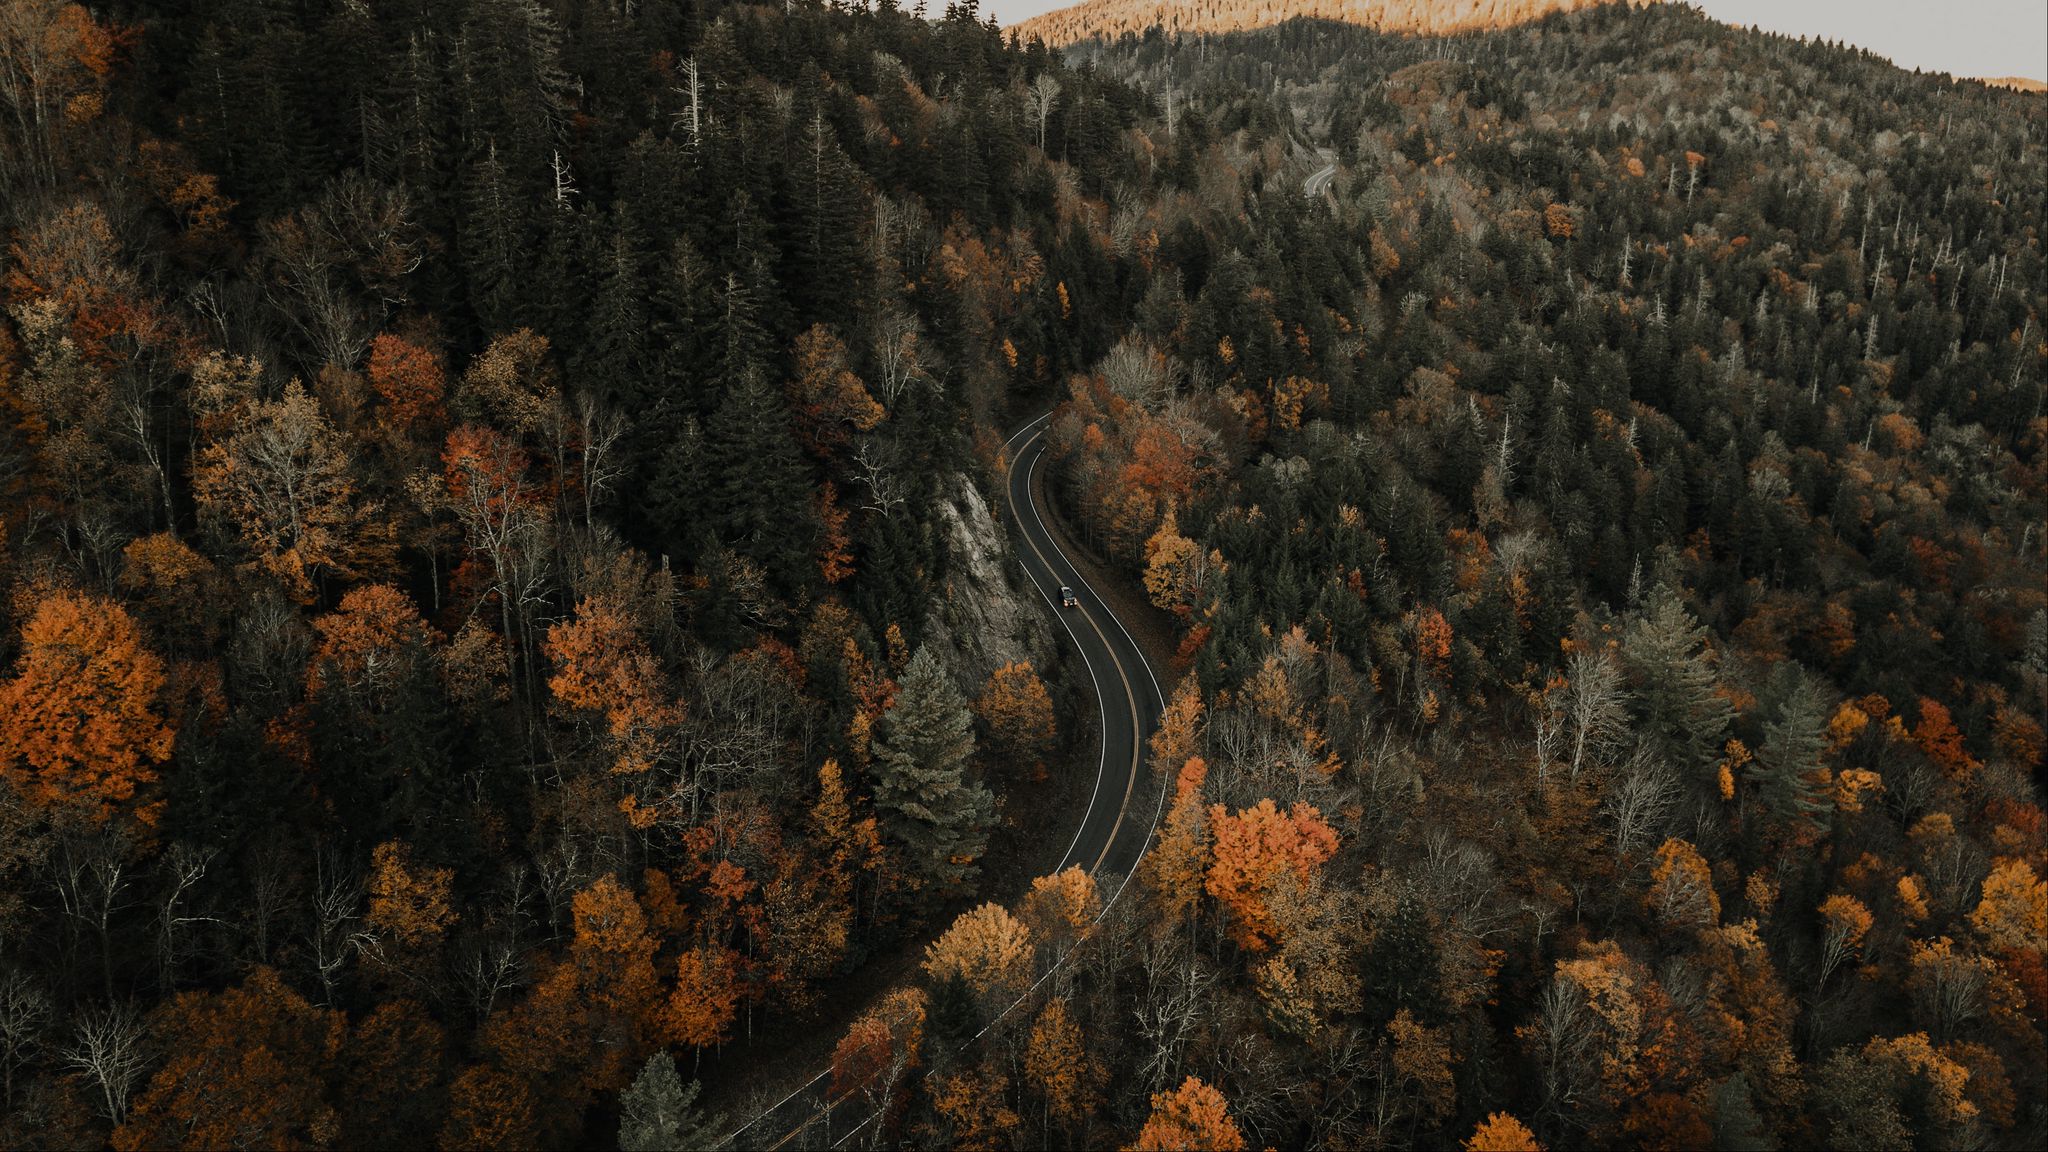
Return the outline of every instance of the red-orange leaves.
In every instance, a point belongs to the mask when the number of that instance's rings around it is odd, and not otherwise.
[[[1152,1112],[1129,1152],[1168,1152],[1172,1150],[1208,1150],[1212,1152],[1237,1152],[1248,1146],[1228,1112],[1227,1102],[1221,1092],[1190,1075],[1180,1087],[1171,1092],[1155,1093],[1152,1098]]]
[[[141,822],[154,822],[154,805],[133,806],[138,791],[157,780],[157,766],[170,757],[174,735],[156,711],[164,676],[161,660],[146,648],[139,629],[120,604],[75,592],[57,592],[44,599],[24,627],[16,678],[0,687],[0,771],[47,805],[72,807],[101,822],[130,806]]]
[[[369,382],[384,402],[384,423],[393,431],[404,432],[435,423],[442,418],[447,375],[438,357],[429,350],[395,335],[385,334],[373,340],[368,367]]]
[[[1230,911],[1233,934],[1242,947],[1261,952],[1274,941],[1277,929],[1266,903],[1266,884],[1282,871],[1290,870],[1304,882],[1337,851],[1337,836],[1314,806],[1298,802],[1286,813],[1280,812],[1270,798],[1230,816],[1221,805],[1212,805],[1208,815],[1213,847],[1205,888]]]
[[[575,619],[550,627],[544,650],[558,669],[548,682],[557,702],[571,712],[601,715],[613,773],[634,774],[650,770],[659,754],[662,734],[681,720],[682,706],[668,690],[660,666],[623,606],[610,596],[596,596],[581,602]]]

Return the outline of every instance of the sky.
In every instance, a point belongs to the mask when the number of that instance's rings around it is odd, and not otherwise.
[[[2048,0],[1695,0],[1712,17],[1732,24],[1757,25],[1769,31],[1847,41],[1887,57],[1900,66],[1970,76],[2020,76],[2048,80]],[[1072,0],[982,0],[982,10],[1005,24],[1070,4]]]

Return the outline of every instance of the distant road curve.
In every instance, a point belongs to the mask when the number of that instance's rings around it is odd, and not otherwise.
[[[1036,496],[1036,475],[1044,457],[1050,412],[1024,424],[1007,441],[1006,510],[1026,574],[1083,659],[1100,712],[1100,752],[1094,782],[1074,834],[1056,870],[1078,865],[1095,874],[1130,875],[1144,854],[1157,819],[1159,804],[1144,812],[1133,809],[1146,749],[1166,702],[1151,666],[1132,636],[1063,551],[1042,516]],[[841,1147],[874,1119],[862,1110],[858,1090],[832,1100],[829,1068],[735,1131],[723,1144],[728,1148],[779,1150],[794,1147]],[[1060,588],[1072,588],[1079,604],[1073,608],[1060,608]]]
[[[1325,161],[1324,165],[1305,178],[1303,184],[1304,195],[1315,197],[1327,192],[1337,172],[1337,165],[1334,152],[1328,148],[1317,148],[1316,151],[1319,158]]]

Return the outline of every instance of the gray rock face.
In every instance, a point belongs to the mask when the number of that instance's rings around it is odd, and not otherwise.
[[[949,553],[948,574],[926,618],[926,640],[970,698],[978,693],[992,671],[1010,661],[1029,661],[1042,676],[1049,673],[1058,650],[1049,629],[1044,603],[1026,577],[1009,563],[1010,540],[1006,524],[967,477],[957,473],[947,478],[946,499],[938,506],[945,543]]]

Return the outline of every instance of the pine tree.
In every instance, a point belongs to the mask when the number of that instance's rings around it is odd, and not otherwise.
[[[714,414],[707,431],[705,461],[711,488],[708,519],[720,538],[739,553],[766,565],[791,589],[799,587],[807,580],[816,534],[808,472],[795,442],[782,394],[754,372],[732,391]]]
[[[874,753],[877,768],[876,803],[886,815],[890,832],[907,846],[917,869],[941,894],[959,891],[972,881],[978,870],[974,862],[983,852],[992,811],[992,795],[964,777],[973,748],[972,719],[966,701],[934,654],[920,645],[901,680],[896,701],[882,719]]]
[[[520,254],[526,250],[525,229],[517,191],[511,183],[495,143],[489,143],[464,167],[464,210],[459,241],[467,274],[470,303],[486,335],[510,330],[515,324]]]
[[[1631,621],[1623,637],[1622,652],[1648,740],[1672,763],[1698,768],[1710,765],[1718,754],[1732,718],[1732,708],[1716,690],[1716,675],[1706,646],[1708,631],[1690,615],[1677,593],[1661,583],[1651,592],[1644,612]]]
[[[839,146],[833,130],[820,111],[814,113],[806,127],[792,167],[792,198],[797,227],[785,261],[792,306],[797,315],[840,326],[852,318],[855,298],[845,290],[859,276],[861,224],[868,195],[863,178]]]
[[[1762,802],[1780,820],[1804,829],[1816,828],[1829,802],[1820,778],[1828,717],[1826,706],[1812,678],[1793,665],[1780,665],[1777,681],[1791,681],[1784,689],[1775,719],[1765,725],[1765,739],[1757,757],[1748,764],[1749,775],[1758,784]]]
[[[641,413],[657,398],[656,382],[650,376],[646,341],[649,321],[645,286],[639,270],[635,228],[623,204],[614,208],[610,241],[598,263],[587,338],[576,366],[583,394],[597,396],[621,411]]]
[[[701,1087],[697,1080],[683,1084],[670,1054],[662,1049],[649,1058],[630,1086],[620,1096],[621,1117],[619,1137],[620,1152],[667,1152],[674,1149],[714,1146],[719,1135],[712,1122],[694,1106]]]

